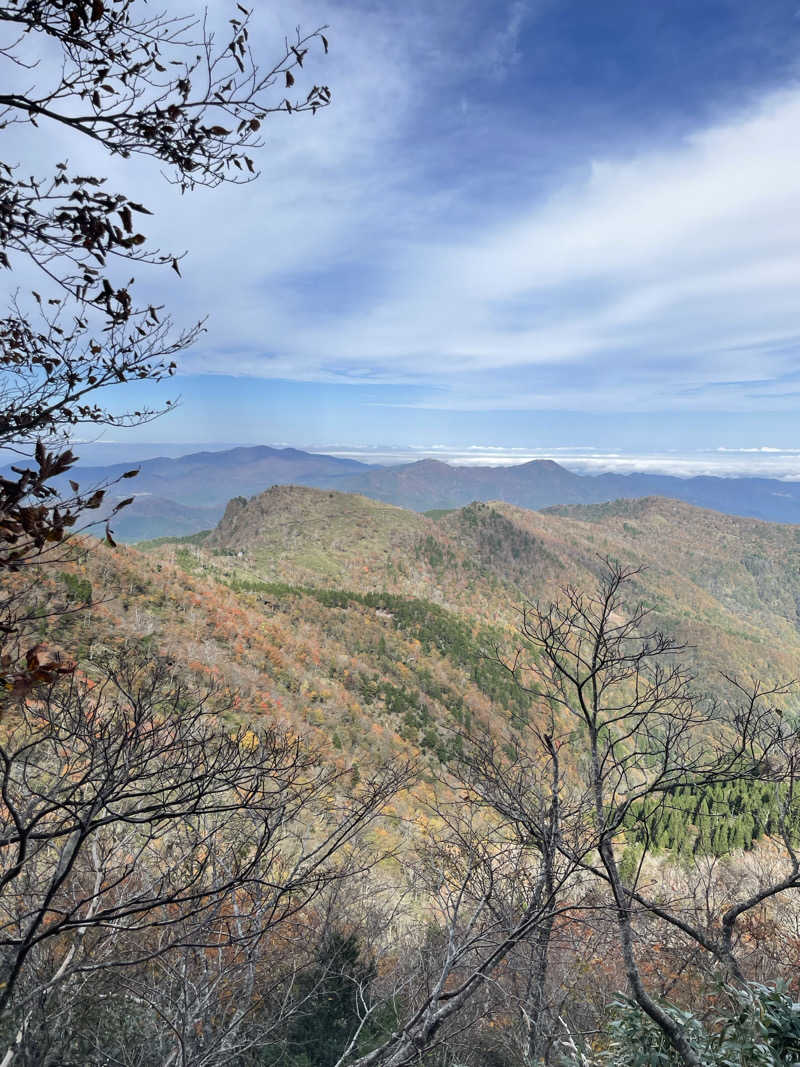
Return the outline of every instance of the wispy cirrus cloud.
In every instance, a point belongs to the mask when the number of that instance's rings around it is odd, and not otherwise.
[[[428,382],[448,388],[455,406],[569,404],[749,405],[755,391],[780,403],[798,366],[800,251],[800,155],[800,90],[769,92],[720,122],[684,136],[673,145],[593,158],[582,171],[567,173],[560,187],[537,188],[488,224],[480,212],[460,223],[455,236],[449,219],[469,188],[424,185],[436,151],[413,151],[401,167],[399,157],[422,95],[401,55],[393,64],[373,59],[402,103],[398,111],[364,114],[366,83],[345,115],[323,116],[331,125],[303,159],[308,131],[272,162],[283,175],[243,203],[232,204],[225,229],[237,239],[192,269],[198,306],[208,306],[215,279],[226,278],[229,291],[207,347],[194,364],[199,370],[230,370],[233,357],[237,373],[334,381]],[[241,238],[249,227],[260,234],[242,261]],[[365,61],[357,65],[367,84]]]
[[[313,119],[276,115],[267,124],[262,179],[250,186],[179,198],[144,168],[137,171],[164,247],[190,249],[182,280],[152,273],[137,280],[146,296],[173,307],[184,321],[210,313],[209,332],[181,372],[422,387],[410,404],[459,410],[561,407],[572,410],[771,409],[794,405],[800,388],[800,89],[777,59],[783,87],[754,77],[752,57],[779,56],[795,25],[783,0],[755,13],[723,3],[730,23],[712,29],[667,10],[655,27],[651,10],[525,0],[496,5],[461,2],[341,3],[334,11],[317,0],[302,0],[286,14],[257,11],[253,47],[269,56],[282,34],[331,22],[331,55],[306,60],[308,78],[333,85],[335,106]],[[126,188],[130,167],[111,163],[111,183]],[[667,56],[681,47],[682,66],[670,68]],[[215,2],[211,16],[222,19],[226,6]]]

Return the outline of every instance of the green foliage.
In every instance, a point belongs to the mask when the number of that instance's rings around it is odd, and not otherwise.
[[[522,562],[527,567],[534,560],[539,564],[546,562],[554,565],[558,562],[555,556],[549,551],[541,540],[511,521],[494,508],[481,503],[475,503],[461,510],[461,521],[465,526],[477,532],[479,537],[478,549],[483,558],[495,564],[499,561],[506,561],[512,563]]]
[[[578,1067],[664,1067],[681,1067],[682,1062],[675,1052],[661,1029],[632,1001],[621,999],[612,1005],[613,1014],[607,1025],[607,1031],[601,1039],[603,1047],[595,1057],[582,1056],[578,1059],[565,1058],[562,1064]],[[685,1036],[697,1052],[708,1046],[708,1036],[701,1022],[690,1012],[682,1011],[672,1004],[662,1003],[663,1007],[671,1017],[682,1025]],[[705,1060],[704,1067],[709,1066],[715,1061]]]
[[[724,1010],[706,1026],[691,1012],[681,1010],[669,1002],[662,1002],[662,1007],[679,1024],[705,1067],[790,1067],[800,1062],[800,1003],[794,1001],[784,985],[779,983],[774,987],[753,983],[742,989],[725,989],[723,998]],[[675,1067],[681,1067],[682,1062],[660,1029],[633,1001],[622,999],[615,1003],[614,1012],[598,1044],[602,1046],[596,1053],[572,1050],[561,1059],[562,1067]]]
[[[431,535],[427,535],[416,545],[416,559],[423,559],[436,571],[440,571],[446,568],[452,569],[457,565],[456,557],[452,550],[443,545]]]
[[[746,778],[700,790],[684,787],[678,788],[659,800],[652,798],[631,808],[625,819],[626,839],[630,844],[647,845],[654,851],[666,850],[720,856],[736,851],[748,850],[761,838],[777,833],[781,811],[786,801],[786,787],[770,785],[759,780]],[[796,839],[800,833],[800,806],[796,802],[789,814],[788,823]]]
[[[292,1067],[333,1067],[357,1031],[360,1021],[359,1010],[360,997],[366,997],[376,973],[373,961],[363,957],[357,939],[352,935],[333,931],[327,935],[319,950],[317,964],[302,976],[297,984],[301,1007],[290,1028],[287,1040],[288,1058],[284,1061]],[[363,1041],[368,1040],[369,1033],[362,1032]]]
[[[200,569],[197,564],[197,562],[193,557],[187,548],[180,547],[176,550],[175,557],[175,561],[178,566],[188,574],[195,574],[200,573]]]
[[[619,873],[626,885],[631,885],[637,877],[642,854],[642,848],[631,845],[627,845],[624,849],[619,862]]]
[[[68,572],[60,572],[59,578],[66,588],[69,598],[77,603],[88,604],[92,604],[92,585],[90,581],[72,573]]]
[[[741,1052],[743,1064],[763,1065],[767,1067],[796,1063],[800,1058],[800,1003],[793,1000],[784,984],[780,983],[773,988],[754,983],[746,989],[732,992],[734,1006],[729,1018],[722,1020],[723,1026],[718,1041],[723,1047],[729,1044]]]
[[[165,545],[202,545],[213,531],[209,529],[181,536],[164,536],[137,542],[136,547],[138,551],[147,551]]]
[[[511,712],[517,723],[525,722],[530,698],[515,682],[510,673],[497,660],[493,651],[504,639],[504,633],[487,626],[480,627],[476,635],[468,622],[434,603],[418,598],[411,598],[385,592],[360,593],[349,591],[235,579],[230,584],[236,592],[252,592],[275,597],[298,596],[311,597],[326,608],[351,609],[354,605],[384,612],[388,621],[399,631],[418,640],[425,654],[436,652],[468,671],[477,687],[494,703]]]

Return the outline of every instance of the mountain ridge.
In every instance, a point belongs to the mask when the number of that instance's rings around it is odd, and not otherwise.
[[[654,623],[686,644],[689,661],[706,681],[733,670],[765,677],[792,677],[800,654],[800,528],[722,514],[674,500],[655,498],[536,512],[503,502],[476,502],[435,519],[363,497],[305,487],[275,487],[248,501],[232,501],[226,519],[199,545],[164,544],[147,551],[163,559],[184,560],[196,575],[207,574],[235,589],[295,590],[294,595],[318,595],[346,606],[348,595],[423,598],[458,616],[514,632],[524,602],[553,598],[564,584],[591,590],[601,572],[603,558],[620,559],[638,571],[631,593],[654,610]]]
[[[369,465],[356,460],[288,448],[278,449],[267,446],[245,446],[220,452],[198,452],[175,458],[163,457],[142,461],[138,477],[124,487],[134,495],[134,502],[116,517],[115,534],[124,541],[185,534],[213,526],[223,515],[227,502],[235,496],[253,497],[273,485],[290,484],[359,494],[391,505],[420,512],[461,508],[476,500],[500,500],[528,509],[592,504],[659,495],[717,511],[774,522],[800,524],[800,482],[760,478],[727,478],[705,475],[688,478],[646,473],[584,475],[575,473],[552,460],[535,459],[519,465],[457,466],[432,458],[391,466]],[[84,486],[114,479],[136,464],[117,464],[107,467],[76,467],[70,474]],[[197,509],[195,530],[191,529],[193,518],[185,509]],[[119,499],[113,488],[109,499]]]

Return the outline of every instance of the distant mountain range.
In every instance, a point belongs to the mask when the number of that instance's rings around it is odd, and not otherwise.
[[[61,488],[68,493],[68,477],[78,481],[83,488],[117,480],[127,471],[139,468],[137,477],[109,491],[108,500],[118,500],[135,494],[135,501],[114,519],[115,536],[124,541],[132,542],[164,536],[181,536],[213,527],[221,517],[229,500],[237,496],[252,496],[274,485],[295,484],[327,488],[348,473],[371,470],[367,465],[356,461],[305,452],[290,448],[278,449],[266,446],[232,448],[225,451],[203,451],[176,458],[163,457],[103,466],[78,466],[61,480]]]
[[[374,469],[344,477],[335,487],[419,511],[456,508],[476,500],[499,500],[532,510],[553,506],[599,503],[615,500],[661,496],[726,513],[784,523],[800,523],[800,483],[761,478],[731,478],[704,476],[688,478],[643,473],[623,474],[578,475],[550,460],[535,460],[520,465],[491,467],[456,467],[434,460],[424,460],[399,467]]]
[[[763,478],[679,477],[651,474],[578,475],[550,460],[536,460],[518,465],[490,467],[454,466],[430,459],[384,468],[352,460],[297,450],[257,446],[142,461],[137,479],[124,482],[125,495],[136,494],[135,502],[118,515],[115,524],[116,535],[126,541],[187,534],[215,526],[233,497],[251,497],[275,485],[296,485],[355,493],[418,512],[459,508],[475,501],[498,500],[529,509],[599,503],[615,500],[661,496],[729,514],[783,523],[800,523],[800,483]],[[137,464],[119,464],[103,467],[79,467],[71,474],[84,487],[114,479]]]

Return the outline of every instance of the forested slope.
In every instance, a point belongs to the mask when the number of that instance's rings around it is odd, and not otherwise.
[[[428,517],[354,495],[281,486],[250,500],[233,499],[218,527],[208,535],[156,542],[136,549],[87,541],[78,560],[47,572],[37,590],[43,614],[39,636],[78,659],[79,677],[91,688],[105,649],[138,647],[196,691],[211,689],[207,709],[223,719],[224,734],[247,741],[261,726],[285,728],[353,789],[387,767],[415,766],[413,785],[395,792],[360,844],[380,856],[360,891],[383,894],[378,924],[393,974],[405,958],[387,914],[405,907],[402,930],[420,923],[418,945],[438,961],[441,947],[422,907],[436,911],[446,839],[454,861],[466,855],[470,892],[479,892],[484,862],[510,918],[527,898],[528,863],[545,855],[541,844],[531,851],[525,819],[540,833],[539,774],[555,724],[565,746],[559,778],[566,830],[584,841],[582,858],[560,890],[565,919],[549,928],[555,960],[544,983],[569,1004],[570,1025],[591,1028],[609,1016],[581,960],[592,958],[609,990],[624,987],[623,961],[609,939],[606,904],[585,814],[587,764],[580,725],[552,716],[552,704],[519,686],[505,665],[525,642],[519,632],[525,606],[557,597],[560,589],[591,590],[609,579],[609,560],[625,562],[624,598],[610,623],[650,609],[648,626],[674,633],[686,646],[667,658],[691,666],[699,727],[691,744],[716,745],[723,761],[732,717],[719,735],[702,723],[706,709],[742,697],[723,676],[786,680],[799,659],[797,529],[741,520],[658,499],[538,513],[503,504],[478,504]],[[682,901],[680,914],[700,923],[704,907],[722,915],[727,901],[783,879],[787,861],[782,840],[797,843],[800,809],[766,763],[761,770],[711,777],[671,772],[672,787],[644,791],[611,832],[622,876],[658,901]],[[793,899],[788,893],[740,921],[737,948],[751,975],[780,973],[798,956]],[[660,996],[670,996],[675,975],[681,975],[680,1004],[711,980],[679,937],[664,933],[644,911],[636,930],[643,942],[641,971]],[[517,977],[531,974],[527,946],[513,944],[497,973],[500,1021],[475,1024],[488,1049],[513,1034]],[[615,758],[632,761],[626,790],[640,789],[666,735],[656,720],[642,759],[625,739],[614,748]],[[337,912],[338,930],[358,929],[359,944],[370,944],[373,913],[362,901],[357,914]],[[506,791],[518,771],[525,791],[492,799],[495,784]],[[456,881],[443,903],[444,915],[460,892]],[[780,695],[791,719],[798,695]],[[391,1001],[395,994],[376,983],[375,995]]]
[[[499,660],[509,660],[520,643],[518,629],[524,603],[555,596],[562,584],[591,588],[607,556],[643,568],[631,584],[630,596],[652,609],[653,621],[688,645],[681,657],[694,668],[697,693],[725,698],[728,688],[722,672],[742,678],[789,679],[800,660],[798,529],[733,518],[658,499],[546,513],[529,512],[506,504],[474,504],[434,519],[355,496],[303,488],[279,487],[248,501],[233,500],[216,530],[204,539],[155,543],[143,550],[88,543],[82,563],[66,567],[39,591],[43,600],[77,606],[92,598],[92,609],[59,616],[55,627],[42,623],[42,634],[83,659],[99,646],[134,639],[168,655],[192,678],[219,681],[236,691],[236,717],[277,719],[313,736],[337,761],[373,764],[391,754],[423,754],[425,760],[444,761],[453,730],[467,719],[521,723],[538,712],[535,698],[521,690]]]

